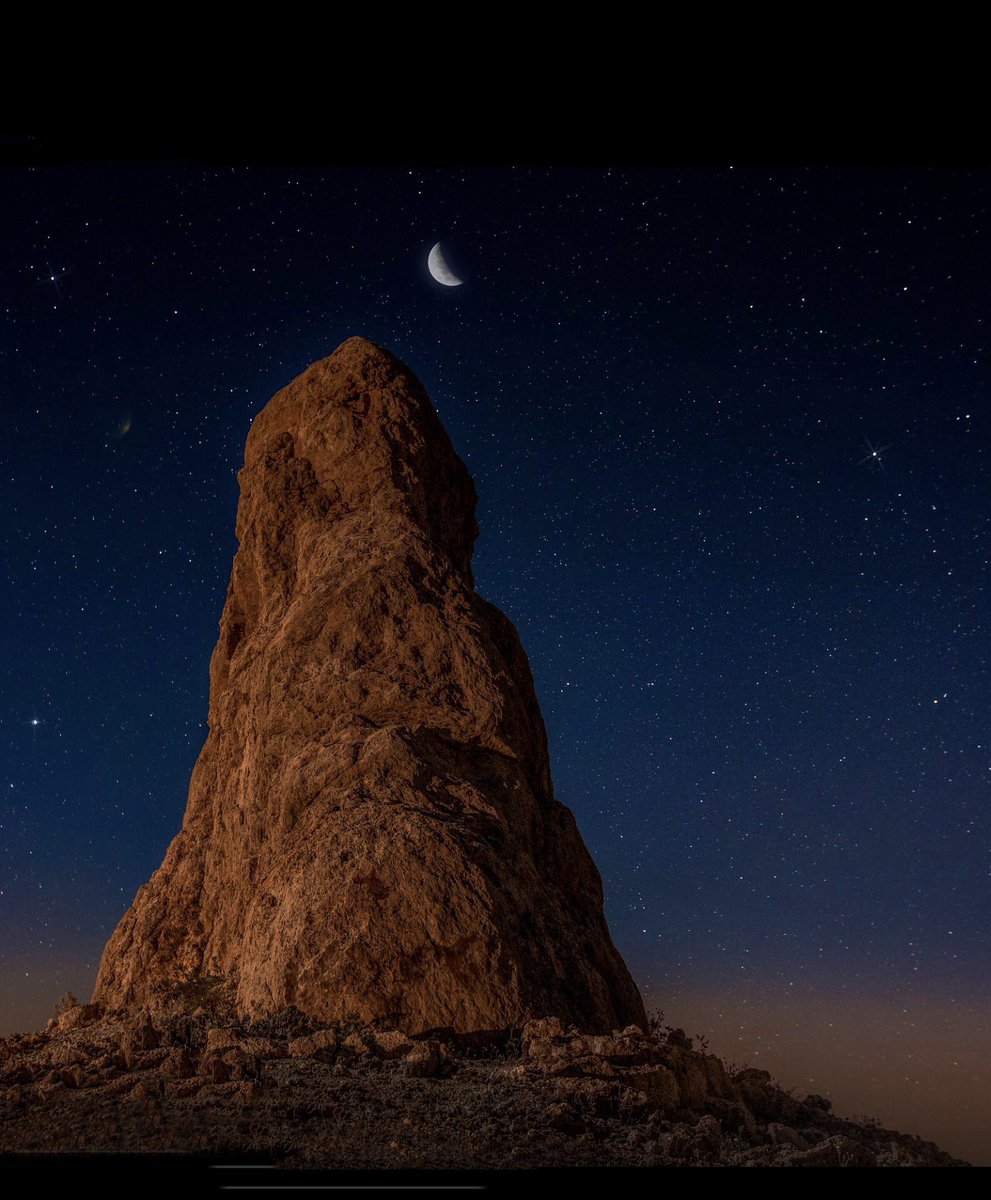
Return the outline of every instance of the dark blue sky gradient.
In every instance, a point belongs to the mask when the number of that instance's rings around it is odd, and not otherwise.
[[[844,996],[843,1012],[925,1011],[915,1054],[940,1020],[986,1039],[989,992],[989,530],[988,415],[989,171],[773,167],[412,169],[218,165],[151,161],[0,168],[0,544],[0,1031],[44,1020],[66,985],[89,989],[104,941],[180,825],[191,768],[205,736],[208,667],[235,545],[236,474],[249,422],[274,391],[353,333],[374,339],[402,358],[424,382],[480,492],[477,587],[515,621],[531,660],[550,737],[557,795],[572,807],[604,878],[611,930],[651,1004],[728,1042],[739,996],[802,1019],[827,996]],[[442,239],[467,283],[447,290],[427,277],[426,252]],[[940,1102],[973,1114],[978,1088],[972,1072]],[[934,1137],[923,1100],[913,1131]],[[818,1016],[806,1039],[828,1049]]]

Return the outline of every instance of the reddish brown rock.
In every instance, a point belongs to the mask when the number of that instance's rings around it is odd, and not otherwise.
[[[373,1051],[386,1059],[396,1059],[404,1057],[414,1048],[415,1043],[400,1031],[394,1030],[376,1031],[371,1038]]]
[[[257,417],[248,435],[237,522],[238,549],[211,669],[209,735],[193,773],[184,821],[161,866],[138,893],[104,951],[93,1000],[113,1009],[147,1003],[179,984],[219,976],[233,986],[242,1017],[271,1013],[290,1005],[322,1021],[385,1019],[406,1033],[500,1028],[550,1013],[592,1032],[646,1022],[641,998],[605,927],[601,881],[569,810],[553,796],[544,728],[527,659],[511,622],[475,592],[470,560],[476,532],[474,486],[420,384],[400,362],[368,341],[353,337],[278,393]]]
[[[310,1035],[294,1039],[289,1043],[288,1052],[291,1057],[313,1057],[328,1061],[333,1061],[341,1041],[333,1031],[323,1030]]]
[[[98,1021],[102,1015],[102,1010],[100,1006],[95,1004],[81,1005],[77,1004],[62,1011],[49,1024],[48,1032],[65,1032],[90,1025]]]
[[[238,1031],[222,1027],[208,1029],[204,1049],[206,1053],[219,1052],[238,1046],[242,1039]]]
[[[233,1049],[225,1052],[222,1057],[223,1062],[227,1067],[229,1072],[228,1079],[238,1081],[258,1078],[262,1068],[261,1060],[254,1056],[240,1049]]]
[[[403,1070],[409,1075],[416,1077],[442,1077],[451,1073],[454,1065],[447,1046],[443,1043],[431,1039],[426,1041],[416,1043],[403,1059]]]
[[[136,1086],[139,1081],[138,1077],[125,1075],[109,1082],[104,1088],[104,1095],[111,1097],[123,1095],[131,1092]]]
[[[364,1055],[371,1054],[371,1048],[369,1042],[361,1033],[355,1032],[345,1037],[341,1045],[343,1051],[353,1054]]]
[[[173,1097],[181,1099],[193,1096],[200,1092],[208,1084],[202,1078],[196,1077],[184,1078],[174,1081],[172,1085],[172,1093]]]
[[[161,1065],[161,1070],[164,1077],[169,1079],[178,1080],[188,1079],[196,1073],[194,1063],[188,1051],[181,1047],[170,1050]]]
[[[231,1077],[231,1068],[220,1053],[209,1052],[202,1055],[199,1062],[198,1074],[203,1076],[213,1083],[226,1083]]]

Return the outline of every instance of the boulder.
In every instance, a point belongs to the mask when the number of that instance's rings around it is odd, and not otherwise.
[[[450,1074],[454,1068],[454,1064],[449,1054],[447,1046],[431,1039],[416,1043],[403,1060],[402,1066],[405,1073],[414,1077],[437,1078]]]
[[[291,1057],[311,1057],[321,1061],[333,1061],[341,1042],[337,1034],[331,1030],[320,1030],[312,1034],[291,1040],[288,1046],[288,1052]]]

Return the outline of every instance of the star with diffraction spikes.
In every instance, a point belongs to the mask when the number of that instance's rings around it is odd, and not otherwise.
[[[52,266],[50,262],[46,262],[46,274],[38,280],[38,284],[50,284],[54,289],[59,298],[62,299],[62,290],[60,281],[71,272],[72,268],[66,268],[60,271],[55,270]]]
[[[891,448],[890,444],[875,448],[868,438],[864,438],[869,452],[860,461],[859,465],[866,463],[875,463],[883,470],[882,454]]]

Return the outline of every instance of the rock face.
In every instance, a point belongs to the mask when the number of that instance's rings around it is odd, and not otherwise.
[[[421,385],[396,358],[364,339],[352,338],[276,394],[256,419],[247,438],[237,522],[239,544],[210,673],[209,735],[193,772],[184,821],[161,866],[140,890],[104,950],[93,1000],[110,1008],[149,1006],[175,986],[222,976],[247,1017],[294,1007],[323,1021],[387,1019],[408,1034],[443,1027],[464,1031],[503,1027],[550,1013],[592,1032],[646,1021],[640,994],[608,936],[600,878],[568,809],[553,796],[545,732],[527,659],[511,621],[474,591],[470,557],[477,532],[474,487]]]

